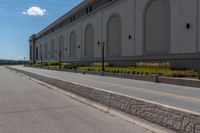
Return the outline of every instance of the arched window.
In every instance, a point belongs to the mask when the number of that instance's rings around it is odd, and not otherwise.
[[[53,39],[51,42],[51,58],[54,59],[55,57],[55,41]]]
[[[122,34],[122,24],[121,19],[119,15],[113,15],[109,20],[107,26],[107,56],[110,57],[117,57],[121,56]]]
[[[92,25],[88,25],[85,30],[85,45],[84,49],[85,57],[93,57],[94,55],[94,30]]]
[[[64,56],[64,40],[63,36],[60,36],[59,41],[59,54],[62,54],[60,55],[63,60]]]
[[[70,34],[70,57],[72,58],[76,58],[76,35],[74,31]]]
[[[169,52],[170,40],[170,10],[168,0],[151,0],[147,5],[145,9],[144,16],[144,53],[147,54],[165,54]]]

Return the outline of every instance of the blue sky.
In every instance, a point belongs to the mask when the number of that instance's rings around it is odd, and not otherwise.
[[[27,60],[28,58],[29,50],[28,43],[28,39],[31,34],[36,33],[37,33],[68,11],[78,4],[84,0],[28,0],[1,0],[0,5],[0,59],[15,59],[13,60],[23,59],[25,56]]]

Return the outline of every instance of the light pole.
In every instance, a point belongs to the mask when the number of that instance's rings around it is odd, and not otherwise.
[[[43,59],[43,54],[41,52],[40,57],[41,60],[40,65],[42,69],[42,67],[43,63],[42,65],[43,60],[42,57]]]
[[[59,52],[59,69],[61,69],[61,54],[62,54],[60,49]]]
[[[26,57],[24,57],[24,67],[25,65]]]
[[[102,45],[102,69],[101,76],[104,76],[105,66],[104,65],[105,59],[104,61],[105,57],[105,42],[103,42]]]

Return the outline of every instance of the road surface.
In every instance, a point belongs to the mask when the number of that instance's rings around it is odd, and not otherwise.
[[[111,77],[103,77],[95,75],[88,75],[90,74],[85,75],[77,73],[64,72],[49,70],[33,68],[20,66],[13,66],[13,67],[18,69],[23,70],[48,77],[59,79],[65,81],[72,82],[87,86],[92,87],[103,90],[106,90],[123,94],[152,101],[167,105],[168,105],[180,108],[197,112],[200,112],[200,88],[188,87],[158,83],[148,82],[144,81],[140,81],[128,79],[115,78]]]
[[[150,132],[138,126],[128,122],[114,115],[108,114],[72,99],[57,91],[49,89],[31,80],[19,73],[16,73],[7,69],[3,67],[0,67],[0,133],[134,133],[148,133]]]

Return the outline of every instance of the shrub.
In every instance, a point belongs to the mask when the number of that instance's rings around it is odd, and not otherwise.
[[[200,81],[200,72],[198,72],[197,76]]]
[[[37,63],[33,64],[33,67],[41,67],[41,62],[35,62]],[[46,62],[42,62],[42,66],[47,67],[48,65],[48,63]]]
[[[126,74],[127,74],[127,70],[124,70],[123,73]]]
[[[186,71],[182,70],[177,70],[175,71],[170,71],[163,74],[163,76],[170,77],[196,77],[197,75],[197,73],[193,71],[189,70],[184,70]]]
[[[135,71],[132,71],[131,74],[135,74]]]
[[[127,74],[131,74],[131,72],[129,71],[127,71]]]
[[[165,67],[167,68],[161,67],[162,68],[156,67],[105,67],[105,71],[108,72],[114,73],[129,74],[147,75],[152,74],[156,74],[161,76],[170,77],[197,77],[197,73],[195,71],[189,70],[175,70]],[[82,67],[79,67],[79,64],[76,68],[78,67],[79,70],[90,71],[96,71],[98,72],[102,70],[101,66]],[[199,78],[200,80],[200,75]]]
[[[47,62],[43,62],[43,66],[48,66],[48,63]]]
[[[41,65],[41,63],[39,62],[37,62],[31,66],[36,67],[40,67]]]
[[[64,69],[75,69],[79,67],[83,67],[83,65],[79,64],[65,64],[64,67]]]
[[[113,73],[116,73],[116,70],[112,70]]]
[[[136,63],[136,67],[149,68],[170,68],[170,63],[168,62],[138,62],[140,63]]]
[[[145,75],[149,75],[149,73],[147,72],[145,72]]]
[[[92,64],[92,66],[97,67],[101,67],[102,65],[102,63],[98,62],[96,62]],[[105,62],[104,65],[105,67],[109,67],[107,66],[111,67],[112,65],[112,64]]]
[[[60,62],[49,62],[48,65],[51,66],[56,66],[60,65]]]
[[[119,73],[123,73],[123,70],[119,70]]]

